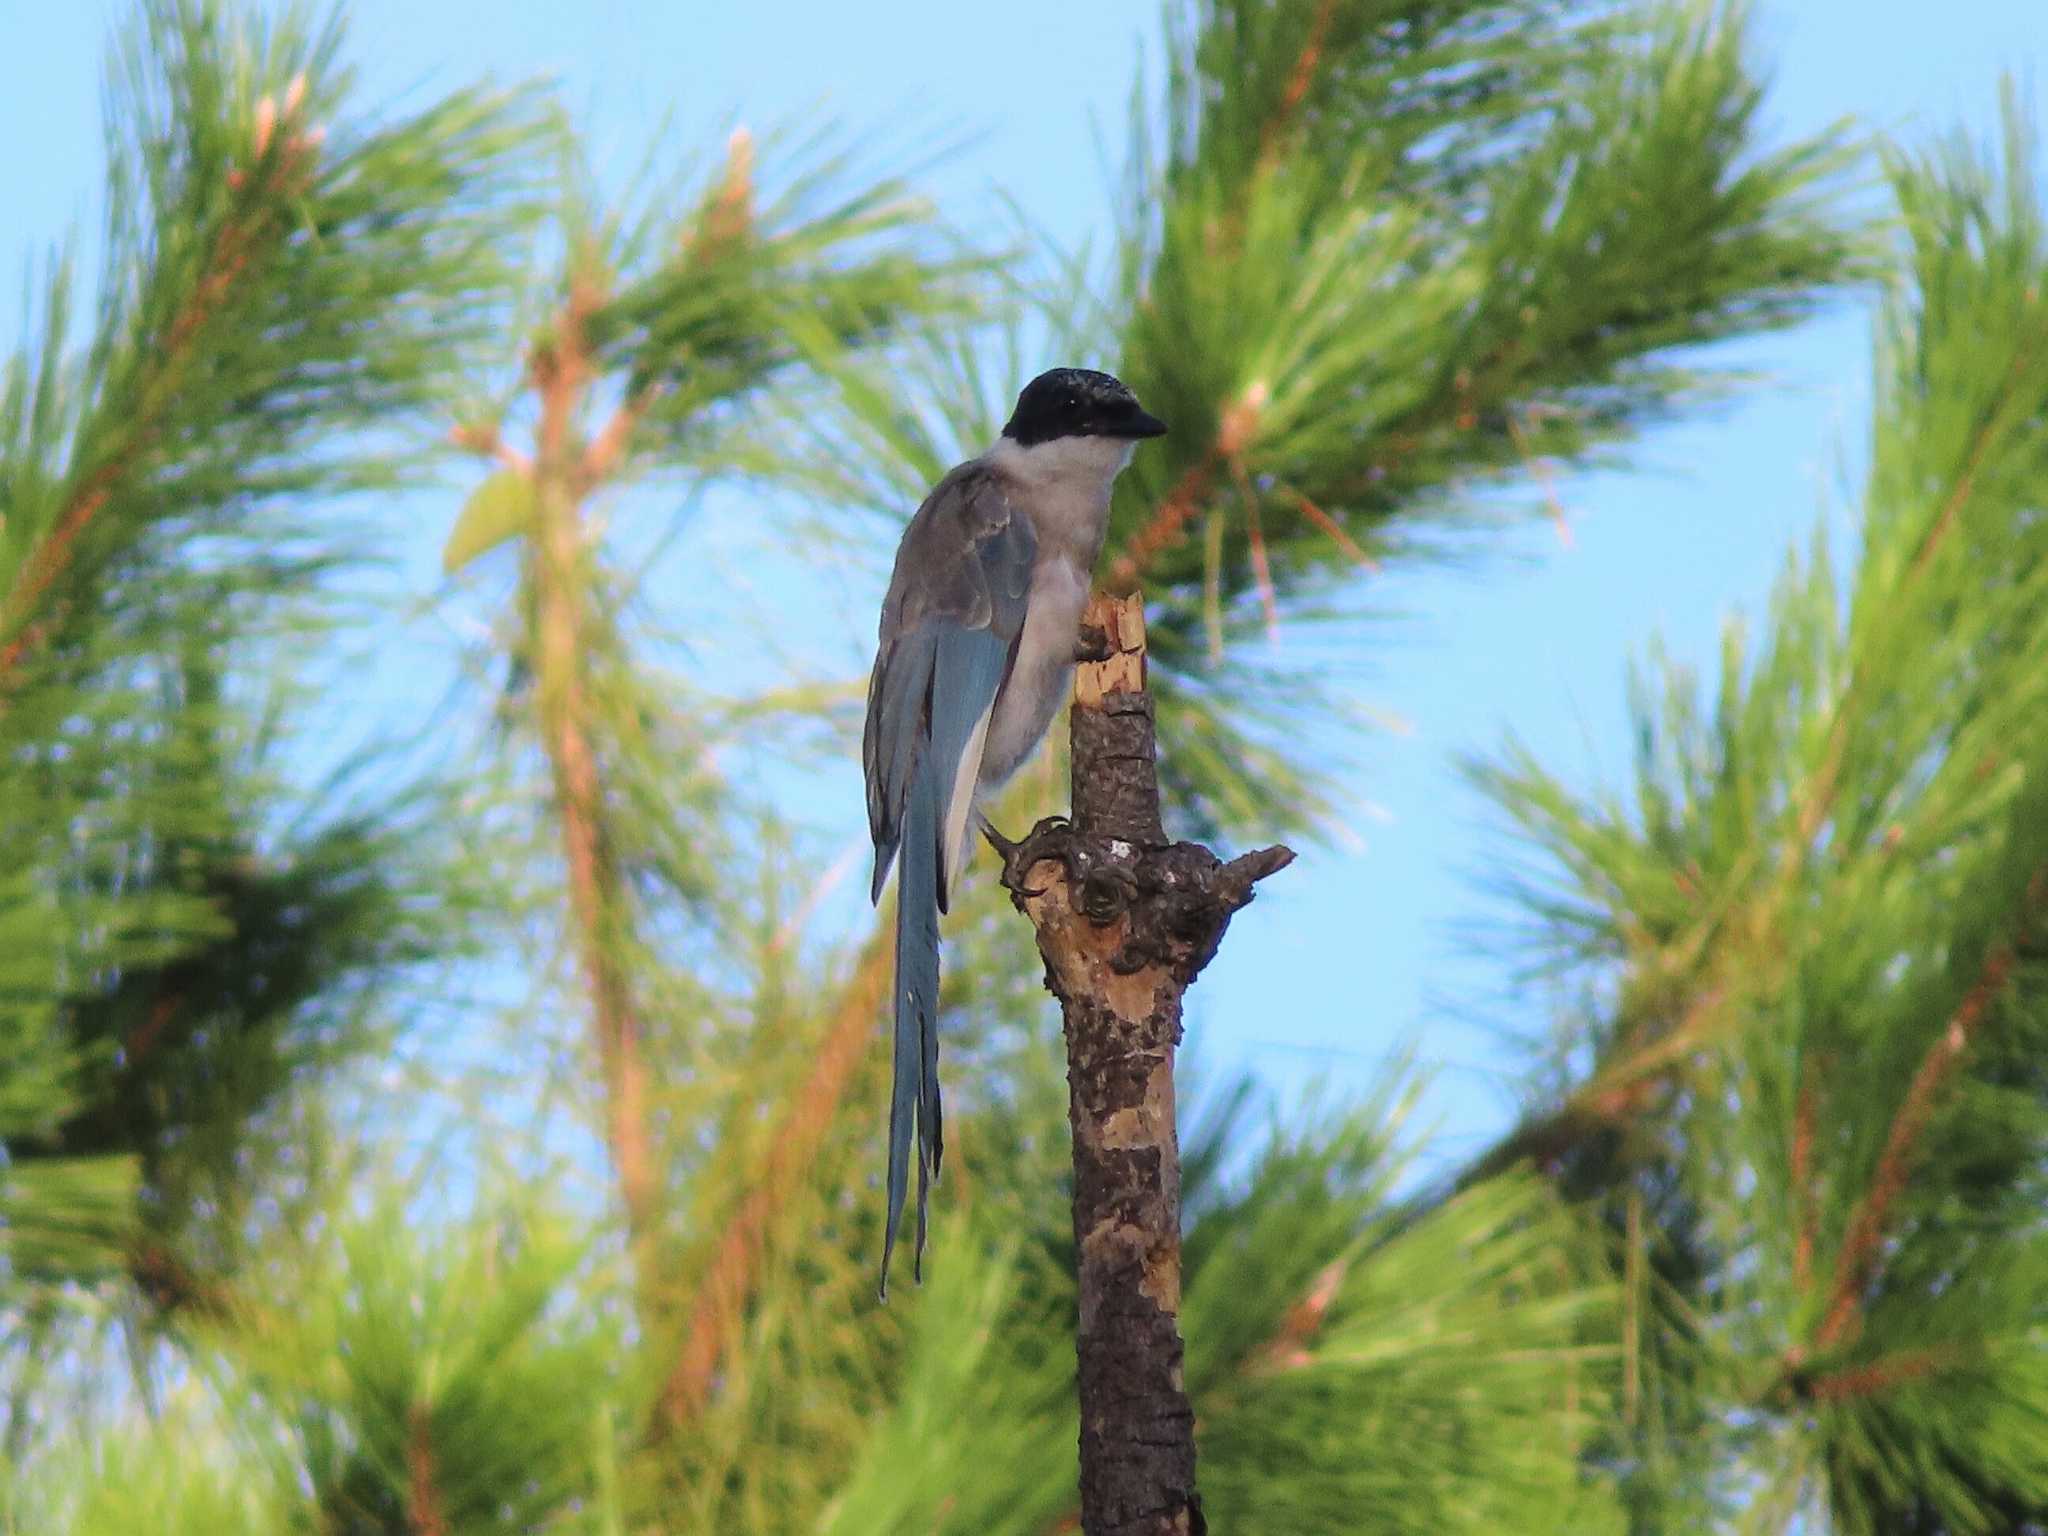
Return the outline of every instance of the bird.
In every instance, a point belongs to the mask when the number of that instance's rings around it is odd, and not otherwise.
[[[880,617],[863,737],[867,808],[875,855],[871,899],[878,904],[892,864],[899,859],[893,1011],[893,1076],[888,1127],[887,1196],[879,1295],[887,1301],[889,1265],[906,1197],[913,1134],[918,1152],[914,1277],[921,1282],[929,1187],[938,1178],[943,1144],[938,1076],[939,916],[948,910],[970,850],[975,801],[1003,784],[1036,749],[1066,694],[1078,648],[1080,620],[1106,533],[1111,489],[1141,441],[1168,431],[1118,378],[1103,371],[1059,366],[1025,384],[995,444],[943,476],[904,528]]]

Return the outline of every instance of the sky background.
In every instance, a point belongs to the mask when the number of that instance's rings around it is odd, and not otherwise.
[[[1402,726],[1368,741],[1351,795],[1355,841],[1316,849],[1262,890],[1191,997],[1190,1040],[1205,1072],[1252,1070],[1285,1100],[1320,1079],[1358,1091],[1404,1041],[1441,1070],[1426,1104],[1439,1157],[1457,1157],[1510,1118],[1518,1058],[1498,1031],[1541,1027],[1547,1000],[1513,993],[1503,955],[1472,943],[1467,924],[1492,912],[1485,881],[1505,848],[1482,802],[1454,777],[1455,760],[1515,734],[1574,783],[1616,783],[1629,764],[1622,691],[1627,665],[1657,636],[1676,658],[1709,667],[1730,613],[1759,615],[1772,578],[1822,517],[1846,529],[1867,428],[1870,310],[1847,301],[1809,324],[1719,354],[1773,373],[1774,382],[1713,415],[1647,437],[1629,469],[1562,481],[1569,542],[1540,521],[1478,566],[1454,572],[1387,571],[1371,595],[1398,619],[1373,631],[1373,672],[1358,701]],[[602,179],[622,181],[657,143],[713,155],[735,121],[759,130],[837,121],[899,163],[928,145],[965,145],[918,179],[954,222],[995,239],[1008,232],[1004,195],[1063,247],[1108,238],[1111,174],[1122,158],[1133,82],[1159,49],[1156,6],[1068,0],[1008,6],[940,0],[693,5],[674,0],[356,0],[350,36],[372,100],[475,80],[555,79]],[[2001,73],[2030,84],[2048,63],[2048,0],[1758,0],[1755,36],[1771,85],[1764,121],[1771,142],[1812,133],[1844,117],[1917,146],[1960,127],[1980,139],[1996,131]],[[104,0],[0,0],[0,274],[26,273],[71,228],[95,223],[101,167],[98,61],[124,6]],[[449,674],[445,637],[414,624],[401,648],[364,673],[351,708],[401,721],[431,709]],[[829,582],[817,618],[841,676],[865,673],[887,550],[869,566]],[[432,587],[453,498],[424,501],[400,571],[423,593]],[[819,789],[818,825],[851,839],[863,824],[858,767],[851,759]],[[19,335],[18,311],[0,311],[0,345]]]

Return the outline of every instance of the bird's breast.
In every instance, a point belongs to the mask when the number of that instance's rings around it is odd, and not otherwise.
[[[1067,693],[1081,618],[1089,590],[1089,569],[1064,558],[1045,559],[1042,548],[1029,589],[1025,622],[1019,637],[1016,659],[994,705],[979,778],[982,789],[992,789],[1008,779],[1039,744]]]
[[[1037,747],[1067,694],[1082,613],[1106,532],[1111,485],[1130,455],[1130,444],[1102,438],[1062,439],[1022,449],[1005,437],[987,457],[1004,477],[1012,505],[1030,518],[1036,549],[1015,662],[994,704],[978,783],[985,792],[1006,781]]]

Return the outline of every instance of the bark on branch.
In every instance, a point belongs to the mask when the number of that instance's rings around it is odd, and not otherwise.
[[[1161,823],[1152,702],[1146,691],[1142,598],[1097,595],[1084,618],[1084,633],[1102,639],[1100,658],[1078,668],[1071,721],[1073,819],[1047,818],[1020,843],[1005,846],[1005,886],[1034,925],[1049,988],[1062,1005],[1068,1054],[1074,1167],[1073,1219],[1078,1259],[1081,1516],[1085,1536],[1202,1536],[1206,1529],[1195,1485],[1194,1419],[1181,1372],[1179,1191],[1173,1057],[1180,1039],[1183,993],[1215,953],[1231,915],[1251,899],[1254,883],[1291,862],[1290,850],[1270,847],[1226,864],[1199,844],[1168,843]]]
[[[622,888],[613,843],[596,727],[585,620],[586,591],[579,475],[584,456],[575,439],[575,420],[592,378],[582,327],[596,296],[578,288],[560,317],[557,336],[531,357],[528,370],[541,407],[534,461],[536,521],[528,567],[534,597],[537,699],[543,745],[550,765],[568,880],[568,894],[607,1099],[607,1139],[616,1169],[644,1317],[650,1321],[658,1314],[659,1269],[654,1249],[660,1202],[660,1174],[650,1104],[652,1081],[630,975],[620,957]]]

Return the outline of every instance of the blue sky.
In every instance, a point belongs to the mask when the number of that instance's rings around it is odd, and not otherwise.
[[[1319,849],[1261,891],[1191,1000],[1197,1053],[1210,1069],[1252,1068],[1284,1095],[1319,1077],[1362,1088],[1391,1048],[1410,1037],[1444,1071],[1428,1104],[1450,1156],[1500,1127],[1510,1112],[1514,1061],[1491,1026],[1540,1024],[1544,1000],[1507,996],[1500,958],[1476,951],[1458,925],[1488,910],[1480,889],[1502,846],[1479,801],[1452,778],[1451,762],[1515,732],[1573,781],[1613,781],[1627,765],[1621,701],[1625,665],[1657,634],[1678,657],[1708,664],[1722,620],[1737,608],[1755,614],[1788,546],[1851,505],[1868,395],[1868,312],[1850,302],[1801,329],[1739,348],[1741,362],[1770,369],[1778,381],[1713,416],[1649,438],[1632,469],[1564,482],[1570,544],[1540,523],[1481,567],[1452,574],[1387,572],[1375,596],[1404,617],[1381,630],[1363,703],[1406,724],[1370,743],[1355,786],[1357,846]],[[607,176],[638,166],[658,131],[679,147],[714,148],[734,120],[760,128],[833,119],[898,151],[944,140],[966,145],[922,179],[954,221],[1000,234],[999,192],[1065,245],[1105,235],[1109,186],[1141,57],[1157,57],[1154,6],[1059,0],[1007,6],[928,0],[687,6],[668,0],[357,0],[351,36],[374,95],[495,78],[554,77]],[[2048,19],[2039,0],[1959,0],[1935,10],[1909,0],[1757,0],[1757,37],[1773,85],[1765,118],[1774,137],[1807,134],[1845,116],[1913,143],[1959,126],[1981,137],[1994,130],[2001,71],[2028,82],[2048,63]],[[0,0],[1,271],[19,273],[75,223],[92,221],[100,164],[97,60],[120,4]],[[848,672],[864,667],[878,588],[842,591]],[[409,553],[408,570],[431,572],[442,522]],[[848,834],[860,824],[858,773],[849,763],[844,786]],[[12,312],[0,316],[0,342],[15,334]]]

